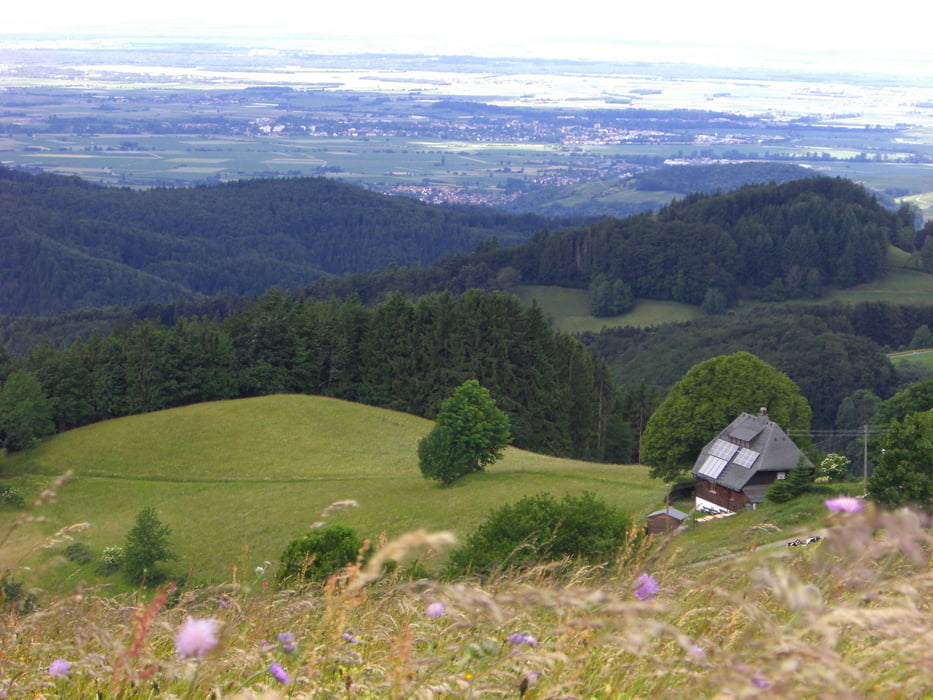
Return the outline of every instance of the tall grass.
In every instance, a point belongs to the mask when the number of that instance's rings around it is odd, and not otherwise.
[[[296,590],[272,590],[268,570],[235,571],[228,581],[179,593],[169,586],[151,595],[136,593],[109,597],[104,590],[79,590],[46,602],[30,615],[8,611],[0,628],[1,685],[8,697],[109,698],[608,698],[753,697],[808,698],[923,698],[933,692],[930,668],[933,633],[930,517],[907,510],[888,512],[869,507],[864,512],[826,514],[826,539],[804,547],[754,551],[704,567],[676,567],[670,562],[679,534],[621,551],[618,565],[577,568],[541,566],[481,580],[442,581],[405,578],[400,567],[387,574],[386,562],[434,555],[451,537],[444,533],[409,533],[395,540],[369,543],[376,553],[365,566],[354,565],[322,585]],[[218,639],[201,639],[204,657],[183,658],[176,638],[188,618],[214,621]],[[653,577],[661,590],[637,596],[636,579],[644,573]]]

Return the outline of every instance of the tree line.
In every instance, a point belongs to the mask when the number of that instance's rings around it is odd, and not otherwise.
[[[708,311],[720,313],[741,298],[768,301],[820,297],[827,288],[845,288],[872,281],[882,276],[889,244],[912,250],[917,237],[910,208],[895,212],[888,210],[861,186],[842,178],[814,177],[780,184],[750,185],[726,194],[692,194],[658,211],[553,231],[540,230],[527,242],[506,246],[492,240],[481,243],[473,253],[445,256],[432,265],[403,267],[333,279],[319,279],[305,287],[308,294],[320,297],[358,293],[366,301],[394,289],[417,295],[445,287],[507,288],[518,283],[588,288],[596,281],[621,282],[623,296],[674,301],[703,306]]]
[[[303,299],[276,288],[223,321],[189,318],[168,326],[154,319],[79,340],[63,348],[46,343],[17,358],[0,352],[0,380],[18,389],[25,376],[34,377],[41,390],[56,432],[105,419],[199,402],[280,393],[302,393],[335,397],[434,418],[444,398],[467,380],[476,379],[510,418],[513,445],[539,452],[595,460],[628,460],[632,449],[632,432],[623,417],[620,397],[603,360],[576,339],[551,329],[539,307],[524,308],[516,297],[504,293],[473,290],[458,297],[448,292],[427,295],[414,302],[397,293],[370,309],[354,299],[322,301]]]

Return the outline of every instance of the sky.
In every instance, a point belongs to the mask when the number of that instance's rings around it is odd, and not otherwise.
[[[849,3],[791,0],[767,5],[735,0],[713,0],[669,3],[578,0],[550,5],[483,0],[441,3],[434,0],[358,0],[354,2],[307,2],[285,9],[282,3],[243,3],[213,0],[163,0],[136,4],[123,0],[87,0],[57,4],[52,12],[46,3],[26,2],[7,3],[3,11],[1,35],[7,37],[19,33],[58,32],[73,36],[83,31],[106,32],[168,31],[184,37],[236,30],[254,37],[257,42],[271,42],[284,37],[345,39],[375,48],[425,53],[497,54],[545,57],[613,58],[631,48],[654,42],[702,45],[705,53],[725,62],[767,60],[788,52],[835,54],[842,62],[916,58],[920,50],[933,57],[922,34],[910,31],[911,27],[926,26],[933,17],[933,6],[910,9],[911,17],[885,15],[876,7],[862,13]]]

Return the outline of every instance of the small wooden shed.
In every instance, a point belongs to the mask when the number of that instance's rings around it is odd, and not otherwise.
[[[685,523],[689,515],[683,512],[678,509],[671,506],[668,506],[660,510],[655,511],[647,516],[647,524],[649,534],[661,534],[673,531]]]

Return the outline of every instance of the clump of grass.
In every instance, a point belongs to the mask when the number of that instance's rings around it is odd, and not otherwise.
[[[565,561],[480,578],[441,582],[407,577],[393,563],[451,544],[447,533],[411,533],[395,540],[370,544],[374,552],[321,584],[280,591],[240,579],[174,594],[169,586],[150,594],[107,596],[105,590],[85,590],[48,602],[31,615],[7,614],[0,626],[1,686],[10,697],[111,698],[472,698],[509,697],[539,698],[702,697],[923,697],[931,688],[924,672],[933,639],[933,588],[931,519],[910,509],[891,512],[869,507],[859,512],[826,512],[825,539],[804,548],[773,548],[746,552],[705,567],[676,565],[677,535],[647,545],[642,539],[608,565],[569,566]],[[189,620],[204,621],[211,634],[181,647],[177,636]]]

